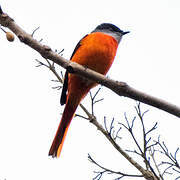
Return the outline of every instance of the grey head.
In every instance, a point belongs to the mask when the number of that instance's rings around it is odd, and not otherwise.
[[[110,23],[103,23],[99,25],[98,25],[93,32],[102,32],[106,34],[108,34],[114,37],[118,43],[119,43],[123,35],[127,34],[128,33],[130,32],[128,31],[125,32],[121,30],[121,29],[114,25]]]

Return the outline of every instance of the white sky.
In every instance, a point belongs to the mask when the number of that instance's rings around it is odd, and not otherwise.
[[[12,44],[6,41],[4,33],[0,31],[0,47],[1,51],[0,80],[0,179],[14,180],[51,179],[55,180],[64,179],[70,180],[71,179],[89,180],[93,178],[93,171],[97,170],[96,166],[90,163],[87,159],[88,152],[96,160],[106,167],[125,172],[136,173],[137,171],[128,164],[96,129],[89,122],[82,119],[76,118],[72,121],[63,149],[60,159],[53,159],[48,156],[48,152],[58,126],[63,108],[59,104],[60,92],[50,88],[58,84],[50,81],[55,78],[50,71],[43,67],[39,68],[35,68],[36,64],[35,59],[43,60],[39,54],[19,42],[17,38]],[[125,36],[121,43],[114,63],[108,75],[114,79],[127,82],[131,86],[147,93],[166,100],[180,106],[179,95],[180,90],[179,81],[179,67],[180,53],[179,49],[180,35],[180,0],[135,0],[137,1],[128,0],[124,1],[120,0],[96,0],[86,1],[80,0],[72,1],[68,0],[60,1],[54,0],[50,1],[34,0],[29,1],[17,0],[15,1],[9,0],[0,3],[4,11],[14,18],[17,23],[30,33],[40,25],[40,30],[34,35],[38,39],[43,38],[43,43],[52,47],[52,49],[65,49],[64,58],[69,58],[77,42],[86,34],[90,32],[99,24],[105,22],[109,22],[113,23],[125,31],[129,30],[131,33]],[[150,126],[157,121],[158,125],[155,136],[156,137],[160,134],[163,140],[165,140],[173,153],[179,145],[179,129],[180,123],[179,119],[164,112],[148,106],[142,106],[151,110],[147,116],[147,122]],[[102,94],[98,97],[105,97],[104,101],[96,106],[96,115],[102,121],[104,115],[108,117],[109,123],[114,116],[118,122],[123,119],[123,113],[127,112],[131,118],[134,116],[134,108],[135,102],[126,98],[120,97],[103,87]],[[124,147],[131,147],[129,140],[124,137]],[[88,97],[83,102],[84,105],[89,106]],[[110,175],[104,176],[103,180],[112,179]],[[77,113],[83,113],[79,109]]]

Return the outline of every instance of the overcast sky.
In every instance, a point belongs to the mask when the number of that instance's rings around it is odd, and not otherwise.
[[[9,43],[6,39],[4,33],[0,31],[0,50],[1,48],[0,80],[0,179],[15,180],[31,180],[41,179],[50,180],[69,179],[91,180],[95,175],[92,171],[97,170],[96,166],[89,162],[87,158],[89,152],[95,160],[103,165],[114,170],[133,173],[137,173],[137,171],[127,163],[124,159],[107,141],[96,128],[87,121],[80,118],[73,119],[60,158],[55,160],[48,156],[48,152],[58,126],[63,110],[59,103],[60,92],[51,88],[59,84],[50,81],[55,78],[51,72],[44,67],[36,68],[37,63],[34,59],[43,60],[39,54],[23,44],[16,38],[13,43]],[[180,0],[138,0],[134,1],[130,0],[113,0],[109,1],[103,0],[93,0],[89,1],[79,0],[74,1],[68,0],[61,1],[53,0],[49,1],[35,0],[28,1],[18,0],[6,0],[1,3],[2,9],[12,17],[27,33],[32,33],[34,29],[40,26],[34,37],[39,40],[43,39],[42,43],[48,45],[53,49],[65,49],[63,57],[69,59],[74,48],[79,40],[85,35],[91,32],[99,23],[108,22],[113,23],[125,31],[132,31],[122,38],[115,61],[108,75],[112,79],[126,82],[132,87],[180,106],[179,96],[180,88],[179,81],[180,43]],[[160,135],[173,152],[180,146],[179,139],[179,130],[180,122],[178,118],[144,104],[143,110],[149,109],[146,122],[149,127],[158,121],[158,129],[154,135],[154,139]],[[129,118],[134,117],[135,113],[134,108],[135,102],[126,98],[120,97],[104,87],[98,98],[106,98],[103,102],[96,105],[95,112],[100,122],[103,122],[103,117],[106,116],[109,124],[113,117],[118,121],[123,121],[123,113],[126,112]],[[123,147],[128,148],[132,147],[128,140],[121,134],[124,140]],[[89,94],[82,103],[90,110]],[[104,180],[113,178],[109,175],[102,178]],[[83,115],[83,113],[80,109],[76,112]],[[170,176],[168,180],[173,180]]]

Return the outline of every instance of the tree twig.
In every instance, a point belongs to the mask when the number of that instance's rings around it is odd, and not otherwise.
[[[88,154],[88,159],[93,163],[103,170],[104,171],[98,172],[95,173],[99,173],[97,174],[101,175],[106,172],[109,173],[118,174],[116,175],[121,175],[121,178],[126,176],[127,177],[144,177],[142,175],[132,174],[127,174],[119,171],[115,171],[104,167],[98,163]]]

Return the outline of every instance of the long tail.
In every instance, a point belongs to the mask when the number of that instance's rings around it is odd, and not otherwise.
[[[64,141],[69,127],[70,123],[77,108],[78,104],[77,105],[73,105],[68,101],[65,107],[59,126],[54,139],[53,142],[49,151],[49,156],[55,157],[59,157],[61,152]]]

